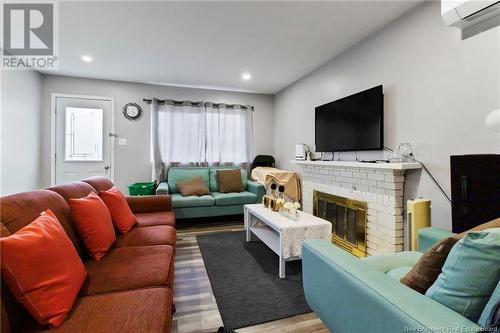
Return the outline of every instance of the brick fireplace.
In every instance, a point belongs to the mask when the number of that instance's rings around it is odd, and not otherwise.
[[[322,161],[318,162],[306,161],[291,161],[299,167],[302,174],[303,207],[304,211],[313,214],[315,204],[314,191],[366,203],[366,226],[365,235],[366,247],[365,251],[367,255],[383,254],[402,251],[404,246],[404,218],[403,203],[405,172],[410,169],[420,169],[420,165],[416,163],[391,163],[377,164],[353,162]],[[345,249],[342,243],[333,241]]]

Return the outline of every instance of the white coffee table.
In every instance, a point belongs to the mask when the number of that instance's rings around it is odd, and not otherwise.
[[[251,241],[252,234],[257,237],[279,256],[279,278],[285,278],[285,262],[289,261],[301,259],[302,242],[307,239],[318,239],[331,240],[332,230],[332,224],[325,220],[304,212],[299,211],[299,218],[296,220],[283,216],[279,213],[266,208],[261,204],[250,204],[244,206],[244,219],[246,234],[246,242]]]

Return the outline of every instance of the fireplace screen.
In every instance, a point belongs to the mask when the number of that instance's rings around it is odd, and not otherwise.
[[[367,206],[366,202],[359,201],[329,194],[317,191],[313,192],[313,214],[332,223],[332,243],[359,257],[366,257],[366,234]]]

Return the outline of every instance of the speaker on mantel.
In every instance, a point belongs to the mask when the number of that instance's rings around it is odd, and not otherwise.
[[[303,144],[296,144],[295,147],[295,159],[298,160],[306,160],[307,157],[306,152],[306,146]]]

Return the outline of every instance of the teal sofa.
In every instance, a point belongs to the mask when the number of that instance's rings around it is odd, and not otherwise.
[[[399,279],[406,274],[421,256],[420,252],[406,251],[388,255],[374,256],[360,259],[333,245],[329,242],[320,240],[308,240],[303,243],[302,256],[304,292],[310,306],[333,333],[365,333],[434,332],[475,332],[481,330],[480,326],[441,304],[419,293],[400,283]],[[448,231],[432,227],[423,229],[419,234],[420,251],[423,251],[442,238],[453,234]]]
[[[246,204],[253,204],[261,202],[263,196],[265,191],[263,185],[257,182],[249,180],[247,175],[247,171],[241,168],[227,167],[220,168],[208,167],[173,167],[169,169],[167,176],[167,181],[160,183],[155,194],[170,194],[172,197],[172,207],[177,219],[206,217],[243,214],[243,206]],[[217,170],[222,169],[240,169],[244,192],[236,193],[220,193],[217,178]],[[201,177],[211,192],[209,195],[197,196],[182,196],[178,190],[176,183],[194,177]]]

